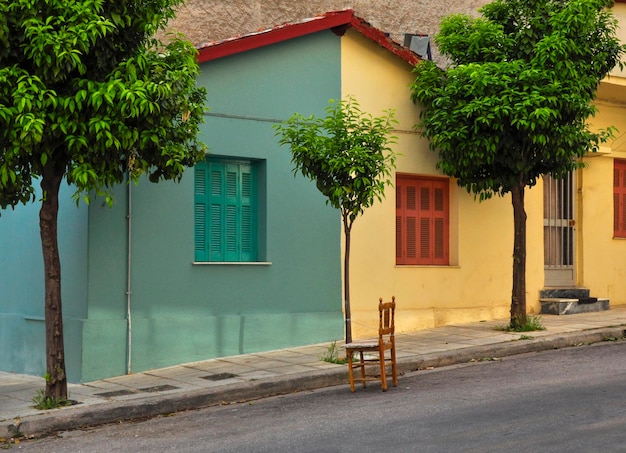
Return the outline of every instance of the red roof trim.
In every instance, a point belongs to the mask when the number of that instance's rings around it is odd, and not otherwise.
[[[342,36],[347,28],[352,27],[368,38],[397,55],[412,65],[419,61],[419,57],[407,48],[395,42],[386,34],[372,26],[364,20],[354,15],[354,11],[350,9],[328,12],[322,15],[296,23],[285,24],[269,29],[220,41],[205,44],[198,47],[198,62],[201,63],[213,60],[306,35],[325,30],[331,30]]]
[[[351,22],[352,27],[368,38],[390,51],[409,63],[413,65],[417,64],[420,60],[419,56],[408,48],[399,44],[394,41],[385,33],[371,25],[361,18],[353,15]]]

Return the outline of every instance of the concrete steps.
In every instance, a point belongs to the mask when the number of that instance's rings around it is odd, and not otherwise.
[[[603,299],[594,297],[590,297],[590,291],[586,288],[547,288],[540,291],[541,314],[548,314],[565,315],[570,314],[594,312],[609,310],[610,306],[609,299]]]

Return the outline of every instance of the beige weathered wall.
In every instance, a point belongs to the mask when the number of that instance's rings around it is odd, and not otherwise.
[[[417,33],[433,35],[437,29],[442,16],[454,13],[476,14],[477,9],[487,3],[487,0],[463,0],[458,2],[435,0],[395,0],[383,1],[361,0],[352,1],[330,0],[280,0],[271,2],[254,0],[188,0],[186,5],[180,9],[176,19],[170,22],[172,30],[183,32],[192,43],[196,44],[228,38],[285,23],[297,21],[329,11],[347,8],[353,8],[357,15],[368,21],[375,27],[387,32],[398,42],[403,42],[404,33]]]

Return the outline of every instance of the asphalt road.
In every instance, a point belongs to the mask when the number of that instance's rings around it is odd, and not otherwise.
[[[181,413],[140,422],[104,426],[87,430],[62,433],[58,436],[22,442],[12,448],[30,452],[398,452],[626,452],[626,342],[621,341],[530,354],[414,373],[400,377],[399,386],[383,393],[376,384],[353,394],[344,386],[238,404]]]

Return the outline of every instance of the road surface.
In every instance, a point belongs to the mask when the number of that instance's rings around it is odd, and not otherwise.
[[[12,448],[27,452],[309,452],[576,452],[626,452],[626,342],[620,341],[521,355],[503,359],[487,358],[480,362],[413,373],[400,377],[399,386],[383,394],[375,383],[351,393],[348,385],[237,404],[186,412],[139,422],[131,422],[63,433],[57,436],[21,442]]]

